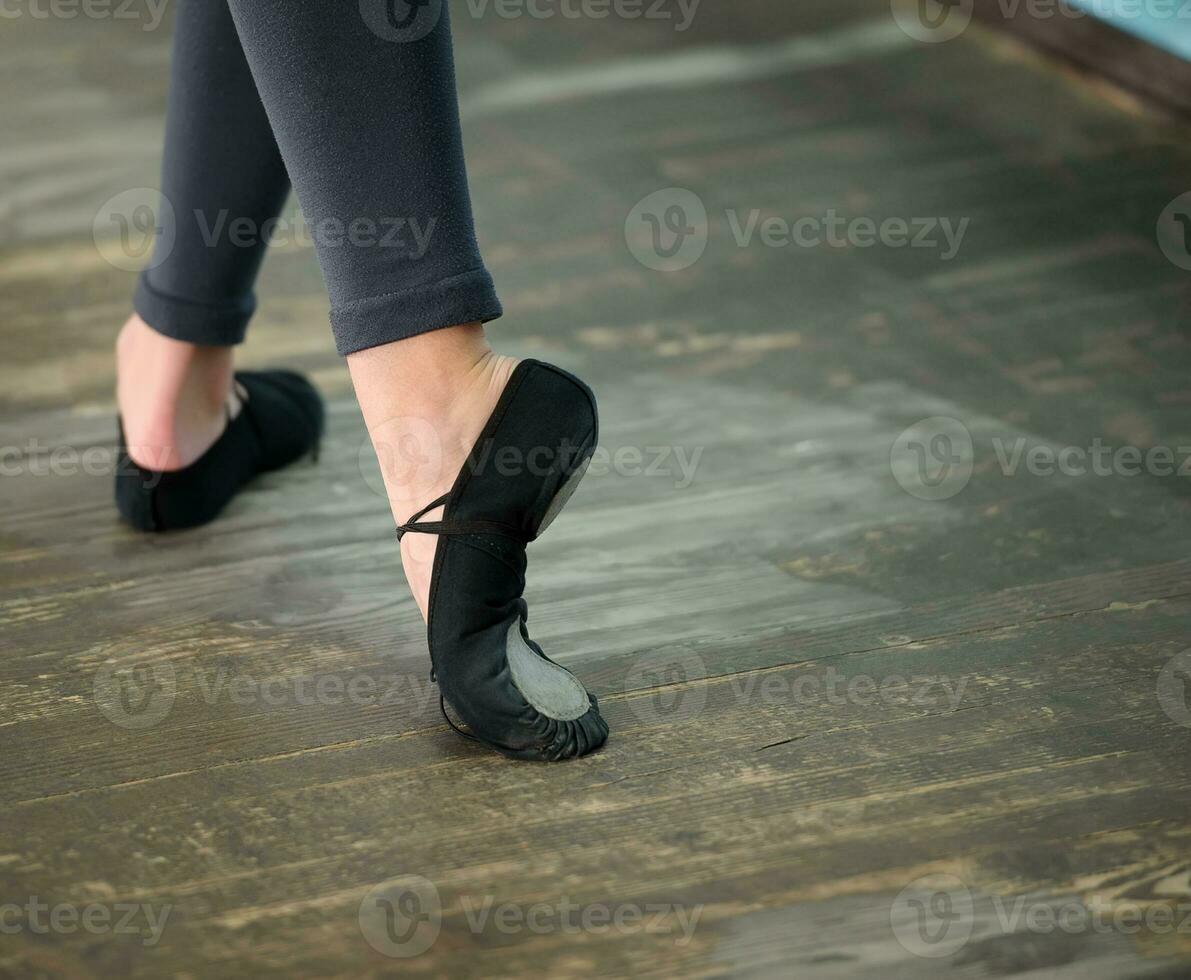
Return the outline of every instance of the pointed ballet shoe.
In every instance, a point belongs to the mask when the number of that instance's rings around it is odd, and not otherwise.
[[[162,472],[139,467],[128,455],[122,423],[119,419],[118,467],[115,482],[115,498],[118,511],[127,523],[141,531],[162,531],[201,526],[216,517],[241,488],[259,474],[278,469],[309,453],[316,456],[324,421],[323,403],[317,391],[305,377],[290,371],[236,372],[235,379],[245,396],[239,414],[232,418],[214,444],[195,462],[179,470]]]
[[[519,759],[558,761],[590,753],[604,744],[609,731],[596,702],[569,670],[549,659],[528,635],[525,599],[526,545],[545,530],[577,487],[594,450],[599,432],[594,396],[584,383],[558,368],[531,359],[519,362],[450,492],[427,505],[397,529],[398,538],[409,532],[439,534],[429,593],[428,638],[434,677],[440,686],[444,714],[452,726],[504,754]],[[445,712],[448,703],[471,731],[460,730]],[[437,506],[445,506],[440,521],[418,521]]]

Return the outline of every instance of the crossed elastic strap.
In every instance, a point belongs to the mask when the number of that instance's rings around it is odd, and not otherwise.
[[[396,528],[396,534],[399,541],[409,532],[425,533],[439,535],[496,534],[506,536],[525,544],[532,540],[532,536],[526,534],[518,528],[500,522],[484,520],[440,521],[419,521],[425,514],[446,503],[451,493],[446,493],[425,506]],[[469,739],[479,741],[474,735],[462,729],[450,718],[445,706],[445,698],[440,692],[440,710],[447,723],[459,734]],[[432,682],[437,683],[436,671],[432,664],[430,676]]]
[[[497,521],[480,520],[430,521],[418,521],[423,515],[446,503],[451,493],[447,493],[434,500],[410,517],[408,521],[396,527],[397,538],[400,542],[405,533],[414,532],[442,535],[487,534],[497,534],[512,538],[522,543],[529,543],[533,538],[517,528]]]

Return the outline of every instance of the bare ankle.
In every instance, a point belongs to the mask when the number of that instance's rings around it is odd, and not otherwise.
[[[348,364],[367,426],[381,466],[393,514],[400,521],[449,488],[501,394],[517,361],[492,352],[478,323],[441,330],[349,355]]]
[[[116,341],[117,399],[130,457],[138,464],[154,470],[175,470],[193,463],[217,439],[236,400],[231,397],[233,372],[232,349],[193,345],[160,335],[134,314],[122,328]]]

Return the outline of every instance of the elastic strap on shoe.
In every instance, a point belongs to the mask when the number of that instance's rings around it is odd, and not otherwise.
[[[396,528],[397,537],[399,542],[408,531],[441,535],[450,535],[484,533],[504,535],[526,544],[533,538],[516,528],[499,522],[481,520],[444,522],[440,521],[419,522],[419,518],[447,501],[450,495],[446,493],[425,506]],[[475,735],[459,727],[451,718],[446,710],[445,697],[440,694],[440,709],[443,717],[454,731],[466,738],[479,741]],[[432,666],[430,677],[432,682],[436,682],[436,669]]]
[[[433,521],[419,522],[419,518],[435,508],[444,504],[450,496],[449,492],[436,499],[411,516],[408,521],[396,527],[397,539],[401,540],[405,533],[414,532],[442,535],[485,534],[497,534],[512,538],[522,543],[527,543],[533,540],[532,536],[513,526],[494,521],[482,520],[447,521]]]

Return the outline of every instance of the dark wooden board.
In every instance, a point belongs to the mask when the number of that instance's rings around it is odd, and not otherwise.
[[[1191,516],[1186,477],[1006,474],[993,446],[1191,446],[1186,274],[1159,251],[1154,223],[1191,173],[1186,129],[1104,92],[979,25],[947,45],[916,45],[877,0],[747,3],[698,9],[688,32],[659,22],[478,17],[453,7],[476,220],[508,314],[491,332],[503,350],[555,360],[587,378],[600,396],[604,450],[670,453],[652,474],[602,464],[531,553],[529,593],[533,634],[598,693],[614,731],[606,751],[564,767],[521,766],[459,740],[439,717],[419,615],[401,586],[399,560],[345,369],[330,347],[321,284],[309,249],[271,254],[243,364],[285,363],[313,374],[331,409],[322,460],[262,478],[210,528],[162,538],[136,537],[113,518],[107,472],[44,473],[54,451],[111,450],[111,340],[126,310],[131,277],[104,264],[91,241],[91,217],[112,193],[155,182],[169,34],[122,21],[13,19],[4,23],[0,155],[0,445],[17,467],[0,478],[0,902],[145,903],[170,915],[155,946],[136,935],[0,934],[0,976],[298,976],[1183,977],[1191,966],[1191,941],[1179,932],[1004,932],[996,910],[1014,900],[1126,910],[1191,904],[1191,729],[1169,710],[1171,659],[1191,647]],[[972,226],[954,259],[912,248],[737,248],[725,211],[797,218],[834,208],[850,216],[968,218]],[[674,184],[697,192],[714,218],[707,255],[682,273],[651,272],[625,248],[624,219],[643,195]],[[890,450],[907,425],[939,414],[963,422],[977,458],[970,484],[948,500],[918,500],[895,481]],[[358,913],[371,888],[408,874],[429,879],[442,900],[442,933],[425,955],[392,959],[367,943]],[[890,926],[907,885],[957,875],[972,897],[973,939],[939,959],[916,955]],[[673,914],[659,929],[506,931],[468,918],[485,901],[519,910],[568,900],[588,909],[668,906],[698,917],[686,943]],[[164,684],[161,716],[142,729],[114,722],[103,671],[128,668]],[[902,677],[918,687],[916,701],[870,692]],[[335,686],[312,700],[297,693],[319,679]],[[649,83],[677,70],[688,83]]]
[[[1118,25],[1060,1],[1035,8],[1045,12],[1043,16],[1029,14],[1027,4],[1011,7],[1000,0],[977,0],[973,10],[982,21],[994,27],[1010,31],[1028,42],[1081,66],[1184,116],[1191,115],[1191,63],[1144,38],[1133,35]],[[1180,27],[1187,14],[1176,6],[1171,6],[1169,14],[1156,7],[1154,16],[1178,19]],[[1127,17],[1135,15],[1122,7],[1119,13]]]

